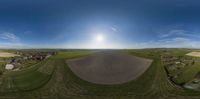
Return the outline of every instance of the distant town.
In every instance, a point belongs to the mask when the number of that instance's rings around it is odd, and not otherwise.
[[[37,63],[46,59],[52,56],[57,54],[57,52],[47,52],[31,51],[18,51],[14,52],[10,52],[12,53],[4,52],[0,52],[1,55],[0,60],[0,67],[1,65],[0,74],[1,74],[7,71],[16,71],[21,69],[26,68]]]

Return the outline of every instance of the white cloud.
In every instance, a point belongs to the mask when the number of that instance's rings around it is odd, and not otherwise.
[[[0,33],[0,48],[24,48],[25,47],[24,44],[21,43],[20,38],[13,33],[7,32],[2,32],[4,33]]]
[[[15,34],[8,32],[2,32],[4,33],[0,33],[0,39],[2,39],[10,41],[19,41],[20,40],[19,37],[18,38]]]
[[[113,27],[111,27],[111,30],[115,32],[119,31],[116,29],[118,28]]]
[[[159,35],[160,38],[164,38],[174,36],[184,36],[188,35],[187,32],[189,32],[181,29],[173,29],[175,30],[171,30],[167,33],[163,33]]]
[[[138,43],[135,44],[135,47],[140,48],[200,48],[199,43],[200,45],[200,41],[194,41],[190,39],[181,37],[174,37],[176,38],[162,39],[161,39],[157,41],[153,41]]]
[[[198,33],[196,33],[189,31],[188,31],[184,29],[171,29],[170,31],[169,29],[167,33],[163,32],[158,35],[158,40],[148,42],[144,43],[141,43],[140,45],[148,48],[149,47],[154,47],[159,48],[159,47],[176,48],[200,48],[200,46],[198,46],[198,42],[200,45],[200,40],[198,41],[193,39],[200,39],[200,36],[196,35]]]
[[[193,32],[182,29],[173,29],[168,32],[166,33],[160,33],[159,38],[163,38],[176,37],[189,37],[196,38],[200,38],[200,36],[199,36],[194,33]]]

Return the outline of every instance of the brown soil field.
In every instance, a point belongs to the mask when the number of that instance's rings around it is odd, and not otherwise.
[[[138,57],[123,53],[115,52],[98,52],[100,53],[92,54],[92,55],[80,58],[66,60],[69,67],[75,74],[76,75],[82,79],[92,83],[101,84],[120,84],[128,82],[137,78],[146,71],[151,64],[153,60]]]
[[[187,54],[185,54],[189,56],[200,57],[200,52],[191,52]]]

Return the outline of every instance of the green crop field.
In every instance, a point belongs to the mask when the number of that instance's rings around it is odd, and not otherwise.
[[[154,61],[145,73],[137,79],[123,84],[115,85],[101,85],[90,83],[79,78],[71,71],[66,63],[66,59],[78,57],[81,57],[95,53],[94,51],[73,51],[59,52],[58,55],[52,57],[46,60],[24,69],[17,71],[8,72],[1,76],[0,83],[0,98],[3,99],[64,99],[194,99],[198,99],[200,96],[200,92],[196,91],[188,90],[174,84],[168,79],[167,74],[162,63],[160,58],[163,51],[160,49],[143,49],[139,50],[127,50],[121,51],[133,55],[153,59]],[[184,53],[184,50],[178,49],[172,49],[173,54],[177,54],[179,55]],[[186,75],[190,74],[192,75],[193,71],[197,71],[197,67],[185,71]],[[182,76],[187,77],[188,76]]]

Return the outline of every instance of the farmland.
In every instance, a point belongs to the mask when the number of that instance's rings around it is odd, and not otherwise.
[[[87,57],[79,58],[68,60],[67,59],[67,63],[70,68],[76,75],[85,80],[91,82],[99,84],[119,84],[130,81],[137,78],[139,76],[143,73],[145,72],[145,71],[150,65],[152,61],[152,60],[142,58],[138,57],[135,57],[131,55],[117,52],[100,52],[95,54],[94,54]]]
[[[185,54],[189,56],[200,57],[200,52],[191,52],[187,54]]]
[[[199,97],[200,93],[199,91],[190,90],[176,84],[172,82],[169,78],[167,73],[165,69],[165,64],[162,62],[161,57],[163,54],[168,53],[179,56],[180,55],[184,55],[190,51],[186,49],[138,49],[136,50],[122,50],[118,52],[128,53],[128,54],[153,60],[152,64],[148,68],[141,76],[134,80],[129,81],[125,83],[114,85],[95,84],[81,79],[73,73],[66,62],[66,59],[77,58],[89,55],[96,53],[95,51],[62,51],[58,53],[58,54],[38,63],[31,66],[25,69],[18,71],[14,71],[1,75],[0,84],[1,84],[0,89],[0,98],[5,99],[3,98],[25,99],[29,98],[30,99],[39,99],[37,98],[47,99],[106,99],[141,99],[195,99]],[[185,72],[185,76],[183,78],[190,74],[195,75],[190,72]],[[192,72],[197,69],[191,69],[194,67],[190,67]],[[192,77],[188,78],[192,80]],[[185,68],[186,71],[188,70]]]
[[[0,51],[0,57],[11,57],[18,56],[18,55],[13,53],[3,52]]]

